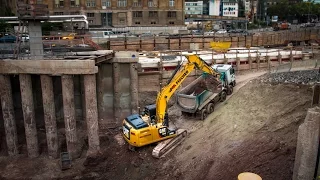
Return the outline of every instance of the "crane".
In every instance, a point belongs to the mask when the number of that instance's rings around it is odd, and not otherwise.
[[[187,131],[183,129],[173,129],[169,128],[168,116],[167,111],[167,103],[178,88],[190,73],[196,68],[200,69],[206,73],[210,74],[216,77],[219,82],[220,80],[220,73],[212,68],[203,60],[199,56],[195,55],[185,55],[188,62],[185,64],[182,62],[178,65],[172,76],[166,86],[164,86],[158,94],[155,104],[146,106],[141,114],[133,114],[127,117],[123,121],[123,127],[122,127],[124,139],[128,142],[130,148],[139,147],[158,142],[162,141],[153,149],[152,156],[159,158],[170,151],[176,146],[181,143],[184,138],[186,137]]]

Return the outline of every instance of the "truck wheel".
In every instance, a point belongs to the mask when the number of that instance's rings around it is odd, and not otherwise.
[[[221,94],[220,99],[221,102],[224,102],[226,100],[226,96],[227,96],[225,91],[224,90]]]
[[[206,109],[203,109],[201,112],[201,120],[205,120],[207,116],[207,112]]]
[[[209,103],[207,107],[207,110],[208,114],[212,114],[210,113],[214,112],[214,104],[213,103]]]
[[[231,86],[229,86],[227,90],[227,95],[231,95],[233,92],[233,87]]]

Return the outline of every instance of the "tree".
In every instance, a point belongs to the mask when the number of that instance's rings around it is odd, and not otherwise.
[[[7,29],[12,27],[12,26],[3,20],[0,20],[0,34],[2,32],[6,32]]]

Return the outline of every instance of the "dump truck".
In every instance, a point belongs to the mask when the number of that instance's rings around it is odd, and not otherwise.
[[[221,74],[220,81],[215,78],[209,74],[204,74],[176,93],[176,104],[179,108],[183,115],[192,115],[197,116],[199,113],[202,120],[206,119],[207,116],[213,112],[215,107],[218,103],[226,100],[227,95],[231,95],[233,91],[233,87],[236,85],[235,72],[232,65],[222,64],[224,65],[214,65],[213,68]]]

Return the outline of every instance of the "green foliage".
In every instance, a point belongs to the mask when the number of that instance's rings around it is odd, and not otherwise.
[[[289,0],[282,0],[276,4],[269,7],[267,12],[269,16],[278,16],[279,18],[279,20],[288,20],[290,16],[291,17],[294,17],[298,19],[302,19],[306,17],[308,13],[309,14],[316,15],[316,16],[320,16],[320,4],[316,4],[312,2],[302,2],[291,4],[287,1]]]
[[[0,20],[0,32],[6,32],[7,29],[12,28],[11,24],[9,24],[3,20]]]
[[[43,35],[49,35],[50,33],[50,31],[57,31],[62,29],[63,27],[63,23],[58,23],[44,22],[42,25],[42,29]]]

